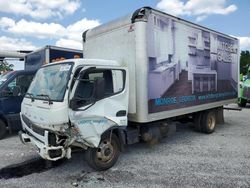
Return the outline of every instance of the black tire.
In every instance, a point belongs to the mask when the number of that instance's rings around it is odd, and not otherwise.
[[[246,107],[246,105],[247,101],[245,99],[241,98],[239,98],[238,101],[238,106],[241,107]]]
[[[4,138],[6,134],[7,131],[5,122],[0,119],[0,140]]]
[[[85,159],[89,166],[98,171],[101,171],[106,170],[112,167],[116,162],[117,161],[120,154],[120,144],[119,140],[115,134],[112,134],[111,139],[111,141],[109,133],[102,138],[102,139],[100,143],[99,148],[88,148],[86,152],[85,153]]]
[[[198,132],[201,132],[201,116],[202,118],[201,113],[196,113],[194,117],[194,130]]]
[[[216,127],[216,115],[214,111],[206,111],[208,112],[204,112],[202,113],[201,122],[201,132],[209,134],[213,133]]]

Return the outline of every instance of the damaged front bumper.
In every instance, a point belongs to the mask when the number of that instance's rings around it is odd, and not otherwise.
[[[71,158],[71,148],[69,147],[65,147],[67,146],[65,143],[66,142],[66,138],[63,139],[58,141],[57,137],[56,137],[55,133],[52,132],[41,128],[35,124],[31,122],[27,117],[25,120],[23,115],[21,119],[23,126],[24,131],[20,131],[19,133],[19,137],[22,143],[34,145],[38,150],[39,155],[43,158],[47,160],[55,161],[66,157],[67,158]],[[62,144],[62,143],[64,140],[64,144]]]
[[[19,137],[22,143],[26,144],[30,144],[35,146],[36,147],[38,152],[41,157],[47,160],[55,161],[66,157],[67,159],[71,158],[71,149],[70,147],[66,149],[62,146],[50,146],[49,147],[48,142],[39,140],[29,134],[25,133],[27,132],[20,131],[19,133]],[[45,133],[45,140],[48,140],[48,133]]]

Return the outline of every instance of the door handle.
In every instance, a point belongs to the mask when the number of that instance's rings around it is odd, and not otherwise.
[[[126,110],[121,110],[116,113],[116,117],[119,117],[126,116]]]

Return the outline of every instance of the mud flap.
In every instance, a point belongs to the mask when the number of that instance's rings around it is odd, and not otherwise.
[[[217,124],[224,124],[225,123],[224,118],[224,112],[223,108],[218,108],[216,111],[216,120]]]

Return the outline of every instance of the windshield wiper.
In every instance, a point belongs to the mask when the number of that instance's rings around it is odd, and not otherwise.
[[[49,105],[53,104],[53,103],[50,97],[49,96],[49,95],[44,94],[40,94],[36,96],[39,97],[44,97],[48,99]]]
[[[28,95],[31,99],[31,102],[34,102],[34,95],[31,93],[27,93],[24,95]]]

